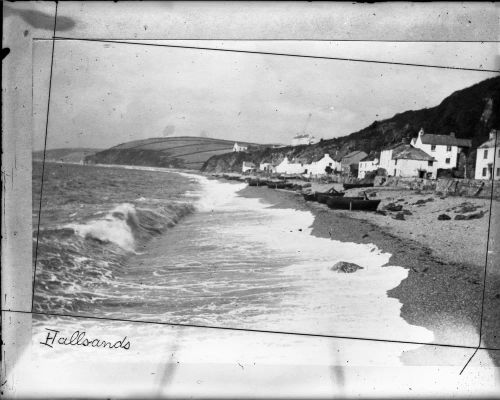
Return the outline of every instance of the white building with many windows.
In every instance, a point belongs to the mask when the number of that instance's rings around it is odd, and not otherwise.
[[[491,180],[493,176],[495,180],[500,180],[500,138],[499,140],[500,132],[497,130],[492,130],[489,135],[489,140],[478,147],[476,156],[475,179]]]
[[[417,138],[412,139],[411,143],[414,147],[422,150],[426,153],[432,156],[435,160],[435,169],[450,169],[458,167],[458,163],[459,155],[463,150],[471,147],[471,140],[467,139],[462,139],[456,138],[453,132],[448,135],[426,134],[422,128],[418,134]]]
[[[244,173],[250,171],[255,171],[256,167],[254,163],[253,162],[249,162],[245,161],[242,164],[242,172]]]

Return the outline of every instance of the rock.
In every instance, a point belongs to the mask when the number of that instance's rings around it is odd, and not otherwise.
[[[401,205],[397,205],[394,203],[388,203],[384,208],[385,210],[397,212],[402,210],[403,208],[403,206]]]
[[[376,213],[381,215],[386,216],[387,214],[387,212],[382,210],[376,210]]]
[[[440,214],[437,219],[440,220],[451,220],[451,217],[446,214]]]
[[[368,235],[367,233],[363,235],[362,238],[364,238],[369,237],[369,233]]]
[[[377,193],[375,192],[371,192],[369,195],[369,197],[376,197]]]
[[[421,199],[417,200],[414,204],[415,205],[422,205],[426,203],[426,201]]]
[[[478,219],[482,218],[485,214],[487,212],[481,211],[473,213],[467,215],[465,214],[457,214],[454,219],[457,220],[467,220]]]
[[[406,200],[403,198],[401,198],[396,201],[398,202],[403,202]]]
[[[351,273],[355,272],[360,269],[364,268],[356,264],[343,261],[339,261],[329,269],[332,271],[335,271],[345,273]]]
[[[413,213],[409,210],[403,209],[401,212],[405,215],[413,215]]]
[[[404,216],[405,214],[401,212],[398,213],[393,216],[393,219],[400,220],[405,220],[405,216]]]

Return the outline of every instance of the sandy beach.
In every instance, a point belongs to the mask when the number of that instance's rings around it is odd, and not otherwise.
[[[332,210],[325,205],[313,202],[305,202],[300,194],[291,191],[252,187],[247,187],[239,193],[246,197],[261,198],[277,207],[311,211],[315,217],[312,234],[321,237],[328,237],[345,242],[372,243],[392,255],[390,263],[408,269],[408,277],[388,292],[389,296],[397,299],[402,303],[401,315],[408,323],[424,327],[432,331],[435,336],[435,343],[474,346],[478,345],[486,250],[490,201],[486,199],[476,199],[457,197],[441,197],[431,193],[375,188],[369,190],[382,200],[378,210],[382,210],[392,203],[403,207],[397,212],[387,211],[385,215],[375,213]],[[500,330],[500,274],[499,269],[498,234],[491,229],[482,331],[482,345],[488,348],[500,348],[500,339],[497,334]],[[431,346],[425,346],[402,355],[403,363],[410,365],[447,364],[442,354]],[[464,212],[483,212],[481,219],[455,220],[455,215]],[[498,200],[492,203],[491,227],[497,226],[500,205]],[[500,366],[500,351],[490,350],[490,357]],[[450,220],[437,220],[440,214],[448,214]],[[361,189],[351,189],[347,195],[356,195]],[[396,219],[396,214],[404,212],[404,219]]]

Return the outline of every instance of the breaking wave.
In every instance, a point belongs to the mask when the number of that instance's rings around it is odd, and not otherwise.
[[[127,251],[134,252],[137,244],[143,243],[153,236],[161,234],[167,229],[174,226],[184,216],[194,211],[194,206],[189,203],[170,203],[158,210],[143,208],[138,208],[129,203],[123,203],[114,208],[103,218],[89,221],[82,224],[67,224],[63,228],[70,228],[82,238],[95,240],[104,244],[109,243],[113,243]]]

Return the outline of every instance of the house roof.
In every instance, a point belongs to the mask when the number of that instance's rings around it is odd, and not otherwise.
[[[378,153],[373,153],[364,158],[360,160],[360,162],[373,161],[377,159],[378,160],[380,156],[380,154]]]
[[[496,136],[493,132],[493,134],[494,135],[490,134],[490,139],[479,146],[477,147],[480,148],[494,148],[495,146],[495,140],[492,136],[495,135],[496,137],[496,144],[497,148],[500,148],[500,131],[497,131]]]
[[[472,143],[470,139],[463,139],[457,138],[453,135],[446,135],[426,134],[421,135],[421,140],[423,144],[438,145],[454,146],[463,147],[471,147]]]
[[[434,161],[435,159],[431,156],[422,150],[406,144],[402,144],[393,150],[392,158],[393,160],[400,159],[418,160],[429,161]]]
[[[343,156],[342,159],[347,159],[352,158],[358,156],[364,155],[365,158],[368,155],[365,152],[361,151],[353,151]]]

